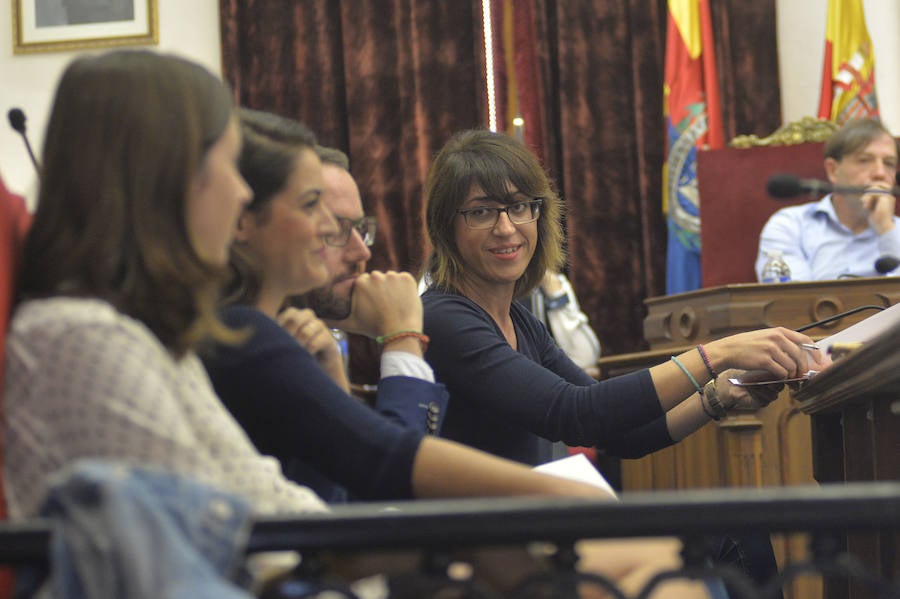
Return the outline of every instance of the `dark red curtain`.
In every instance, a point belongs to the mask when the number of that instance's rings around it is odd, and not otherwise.
[[[418,270],[426,255],[422,190],[430,158],[454,131],[486,125],[481,4],[478,0],[221,0],[224,73],[241,104],[298,118],[316,129],[322,142],[348,151],[369,212],[378,215],[381,230],[371,266]],[[527,135],[568,202],[569,275],[608,354],[642,350],[643,298],[664,294],[666,229],[660,206],[664,139],[662,92],[666,15],[666,0],[516,0],[518,48],[531,48],[515,59],[531,73],[519,78],[520,108],[537,115],[540,139]],[[712,3],[727,138],[745,133],[768,134],[780,124],[774,0],[718,0]]]
[[[373,249],[372,268],[399,268],[418,272],[425,257],[423,186],[432,157],[454,131],[483,125],[485,108],[483,47],[480,3],[476,0],[437,2],[417,0],[221,0],[223,72],[241,105],[297,118],[315,130],[321,143],[342,149],[350,155],[352,171],[362,191],[367,212],[379,218],[379,242]]]

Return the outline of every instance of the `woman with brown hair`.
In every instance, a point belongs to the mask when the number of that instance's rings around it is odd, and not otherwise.
[[[536,158],[519,142],[503,134],[476,130],[461,132],[449,141],[435,158],[427,183],[426,225],[434,249],[424,276],[430,287],[424,294],[425,332],[432,340],[426,355],[439,380],[447,385],[451,398],[441,435],[516,461],[534,465],[549,461],[551,442],[562,441],[574,446],[599,446],[618,456],[635,457],[669,446],[738,405],[764,405],[776,397],[778,385],[749,393],[746,388],[732,386],[723,372],[731,368],[766,370],[775,379],[801,374],[807,371],[807,353],[799,344],[812,343],[808,336],[782,328],[752,331],[700,345],[658,366],[605,381],[596,381],[575,364],[554,343],[544,326],[513,299],[527,294],[540,283],[546,271],[560,269],[564,260],[561,220],[563,204]]]

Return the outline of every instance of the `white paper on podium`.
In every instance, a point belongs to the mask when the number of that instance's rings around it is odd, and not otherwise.
[[[827,353],[831,346],[835,343],[860,343],[868,341],[900,322],[900,302],[879,312],[847,328],[817,342],[821,350]]]
[[[609,483],[587,458],[584,454],[579,453],[534,467],[535,471],[585,483],[604,489],[613,497],[618,497]]]

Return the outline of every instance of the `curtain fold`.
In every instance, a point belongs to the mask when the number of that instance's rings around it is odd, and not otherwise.
[[[558,80],[557,132],[560,160],[558,172],[567,203],[567,225],[569,248],[569,274],[582,306],[597,331],[607,354],[638,350],[642,347],[643,298],[662,293],[665,269],[665,228],[659,203],[660,175],[663,154],[662,99],[662,67],[665,17],[664,2],[643,5],[640,10],[633,10],[627,1],[585,2],[547,2],[546,16],[555,22],[558,60],[554,66]]]
[[[322,143],[348,152],[352,171],[361,188],[367,213],[379,217],[379,241],[373,248],[372,268],[419,271],[427,249],[424,225],[423,186],[432,157],[454,131],[478,126],[484,122],[484,67],[480,1],[428,2],[413,0],[221,0],[224,77],[233,86],[238,104],[296,118],[313,128]]]

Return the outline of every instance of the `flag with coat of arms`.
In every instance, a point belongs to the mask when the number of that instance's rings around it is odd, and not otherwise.
[[[875,63],[874,48],[866,26],[862,0],[829,0],[827,17],[824,59],[818,117],[835,122],[839,125],[851,118],[878,117],[879,113],[875,89]]]
[[[700,264],[700,201],[697,190],[696,169],[696,151],[700,147],[718,148],[724,146],[724,139],[713,38],[712,24],[708,0],[668,0],[668,15],[664,83],[664,114],[667,131],[667,153],[663,171],[663,209],[667,213],[668,235],[666,293],[670,294],[693,290],[701,287]]]

